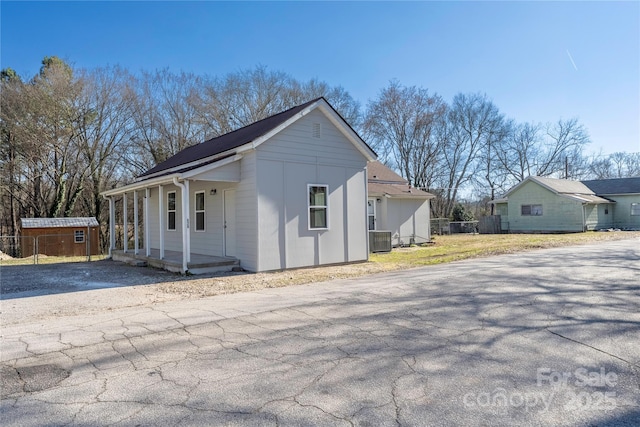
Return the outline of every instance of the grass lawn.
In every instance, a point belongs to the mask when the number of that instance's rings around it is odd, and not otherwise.
[[[495,235],[463,234],[440,236],[433,236],[433,243],[422,247],[398,248],[389,253],[370,254],[370,262],[386,265],[389,269],[406,268],[443,263],[482,256],[510,253],[539,248],[544,248],[591,243],[599,241],[618,240],[627,238],[640,237],[640,232],[620,232],[592,232],[568,234],[507,234]]]

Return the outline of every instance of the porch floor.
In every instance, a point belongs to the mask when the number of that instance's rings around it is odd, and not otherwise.
[[[137,256],[132,249],[126,252],[119,250],[112,251],[112,258],[117,261],[125,262],[133,265],[146,266],[146,265],[174,272],[182,272],[182,263],[183,257],[182,252],[178,251],[165,250],[165,255],[164,259],[160,259],[160,250],[152,248],[148,258],[144,249],[139,250],[139,254]],[[188,271],[193,274],[200,274],[223,271],[230,271],[235,267],[239,267],[240,262],[237,258],[231,257],[223,257],[191,253],[191,261],[187,265]]]

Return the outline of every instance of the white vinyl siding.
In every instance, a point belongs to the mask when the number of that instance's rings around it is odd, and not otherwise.
[[[430,204],[428,200],[422,199],[411,199],[391,198],[386,200],[384,208],[386,209],[385,224],[381,225],[380,229],[387,230],[392,232],[392,243],[394,246],[401,245],[407,245],[411,243],[424,243],[430,241]]]
[[[236,256],[240,261],[243,268],[249,271],[257,271],[258,267],[258,209],[256,208],[258,203],[256,174],[257,165],[255,152],[247,152],[241,160],[241,181],[236,188],[236,233],[237,251]]]
[[[196,193],[200,192],[204,192],[205,228],[206,232],[198,232],[193,225],[191,236],[191,247],[192,253],[216,256],[224,256],[223,247],[223,196],[226,189],[236,188],[237,184],[224,182],[193,181],[190,186],[192,204],[195,208]],[[215,194],[210,194],[215,190]]]
[[[368,254],[367,242],[366,189],[366,159],[345,136],[322,112],[315,110],[283,130],[257,148],[257,167],[258,205],[259,271],[367,260]],[[330,229],[309,229],[309,217],[310,211],[309,184],[327,186],[327,224]],[[313,138],[314,123],[321,123],[320,139]]]

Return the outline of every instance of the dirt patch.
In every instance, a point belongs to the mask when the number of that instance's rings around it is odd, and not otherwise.
[[[11,256],[6,254],[1,251],[0,252],[0,260],[10,260],[15,259]]]

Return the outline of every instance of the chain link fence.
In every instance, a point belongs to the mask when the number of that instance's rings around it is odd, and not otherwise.
[[[17,265],[45,263],[90,261],[94,258],[102,258],[99,248],[99,241],[90,233],[77,231],[73,233],[61,234],[43,234],[32,236],[0,236],[0,263],[7,265]]]

